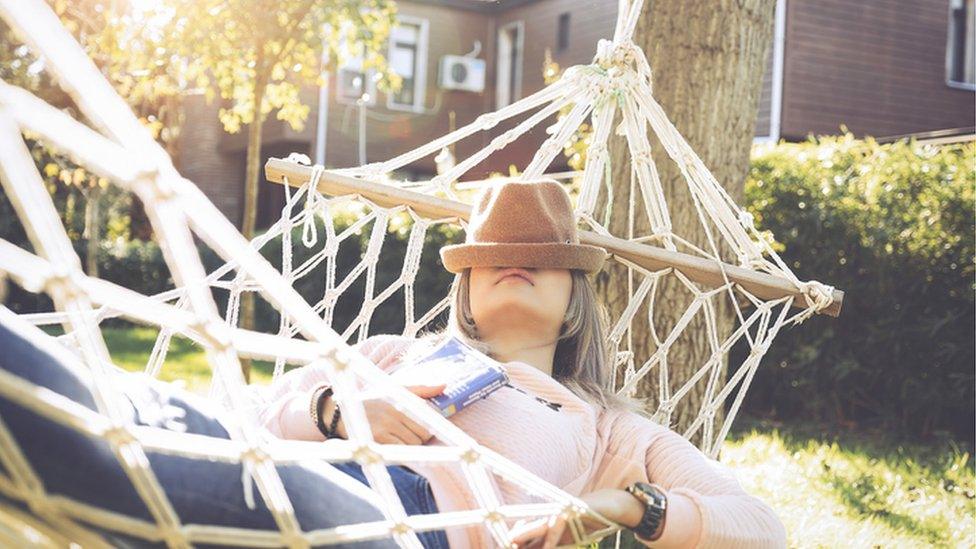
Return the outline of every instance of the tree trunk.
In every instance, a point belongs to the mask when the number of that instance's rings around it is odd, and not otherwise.
[[[88,191],[86,195],[85,214],[85,233],[84,235],[87,240],[86,245],[86,272],[89,277],[99,277],[98,260],[98,251],[100,239],[100,197],[101,191],[99,187],[93,186]]]
[[[249,240],[253,239],[255,234],[257,207],[261,169],[261,156],[262,136],[264,117],[261,107],[266,89],[266,78],[260,71],[255,79],[254,96],[254,118],[248,129],[248,141],[246,157],[245,195],[242,225],[242,235]],[[254,330],[255,322],[255,299],[254,292],[242,292],[240,307],[240,326],[245,329]],[[244,358],[241,362],[245,381],[250,382],[251,359]]]
[[[775,0],[646,0],[633,40],[645,51],[653,71],[653,93],[673,123],[738,204],[742,201],[744,180],[747,173],[763,73],[771,47]],[[708,246],[683,176],[650,131],[653,160],[657,165],[675,234],[707,250]],[[669,384],[672,392],[703,366],[710,353],[701,311],[668,354]],[[615,136],[610,147],[614,186],[610,233],[626,238],[632,166],[624,139]],[[654,323],[662,340],[687,308],[692,295],[672,276],[656,291]],[[616,264],[597,279],[597,289],[614,318],[618,318],[628,300],[627,269]],[[682,433],[698,415],[707,381],[707,375],[681,401],[672,417],[672,428]],[[632,341],[638,368],[656,349],[648,330],[646,301],[632,323]],[[656,368],[639,383],[636,395],[655,407],[658,403],[658,377]],[[734,318],[726,297],[717,314],[720,340],[728,334]],[[635,212],[634,236],[650,235],[650,222],[638,207]],[[722,363],[720,386],[726,381],[727,364]],[[603,212],[607,200],[603,196],[596,212]],[[722,423],[723,409],[718,409],[716,427]],[[691,442],[699,444],[701,429]]]

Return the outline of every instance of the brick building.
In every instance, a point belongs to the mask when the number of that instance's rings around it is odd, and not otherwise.
[[[296,150],[330,166],[345,167],[387,159],[409,150],[543,87],[542,70],[547,49],[562,68],[591,61],[598,39],[611,37],[616,16],[616,0],[503,0],[489,3],[470,0],[399,0],[400,24],[392,35],[388,58],[405,83],[398,94],[378,94],[353,61],[330,75],[328,87],[305,93],[313,113],[300,133],[273,119],[265,125],[264,156],[284,156]],[[844,124],[857,135],[889,136],[943,131],[972,133],[974,124],[974,0],[777,0],[773,44],[756,121],[756,140],[803,140],[810,134],[833,134]],[[239,220],[243,207],[245,133],[224,134],[216,117],[217,105],[207,105],[199,95],[186,98],[187,114],[178,159],[182,172],[197,183],[232,220]],[[505,172],[510,162],[522,166],[545,137],[543,124],[467,174],[478,179],[493,170]],[[282,194],[275,186],[263,184],[258,226],[265,226],[279,215]],[[510,126],[500,124],[492,133],[473,136],[459,143],[454,153],[463,159]],[[404,176],[416,178],[435,174],[435,162],[429,158],[413,164]],[[361,109],[356,100],[365,93],[370,97]],[[360,130],[366,138],[361,149]]]

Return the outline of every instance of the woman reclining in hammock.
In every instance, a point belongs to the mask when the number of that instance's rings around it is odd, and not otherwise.
[[[746,493],[733,475],[712,464],[695,446],[673,431],[637,414],[635,404],[607,390],[608,363],[600,308],[585,273],[599,271],[606,254],[602,248],[579,244],[568,195],[559,183],[546,181],[535,183],[507,183],[482,192],[468,228],[468,242],[440,250],[445,268],[459,275],[447,330],[420,338],[375,334],[355,347],[385,371],[449,335],[455,335],[503,364],[511,383],[450,417],[451,421],[482,444],[552,484],[586,501],[596,512],[631,529],[644,543],[653,547],[785,547],[786,531],[774,512],[760,500]],[[327,390],[329,379],[324,367],[301,367],[283,375],[271,386],[268,402],[261,413],[265,426],[280,438],[312,440],[346,436],[342,418]],[[382,444],[442,444],[435,436],[381,399],[363,403],[375,439]],[[439,463],[417,464],[408,470],[427,478],[439,513],[478,508],[459,467]],[[513,540],[522,547],[543,540],[545,548],[574,541],[562,520],[523,522],[513,532]],[[491,547],[486,527],[447,528],[451,547]],[[503,480],[498,481],[504,504],[532,503],[532,496]],[[651,492],[652,506],[624,489],[636,483]],[[444,387],[412,386],[410,390],[422,398],[436,396]],[[662,517],[654,514],[662,499],[665,504]]]
[[[652,547],[784,547],[787,535],[772,509],[743,490],[732,475],[713,465],[680,435],[635,413],[631,404],[606,390],[607,359],[597,305],[585,273],[599,270],[605,251],[579,244],[566,193],[556,182],[506,184],[481,197],[469,228],[468,243],[441,250],[446,268],[460,274],[449,329],[504,364],[511,383],[449,418],[482,444],[586,502],[601,515],[631,529]],[[45,521],[58,515],[57,508],[42,504],[46,496],[100,510],[74,515],[117,547],[161,547],[168,543],[182,545],[182,536],[192,532],[216,543],[215,529],[161,530],[152,525],[168,522],[158,508],[150,509],[107,440],[87,435],[46,417],[4,396],[0,396],[0,427],[11,436],[40,484],[11,482],[10,454],[0,454],[0,475],[11,490],[0,491],[0,514],[8,507],[39,514]],[[261,496],[249,502],[241,488],[242,464],[185,457],[149,449],[145,452],[178,524],[238,528],[239,539],[269,540],[282,529]],[[385,519],[380,504],[357,463],[310,461],[275,465],[299,526],[305,532]],[[46,388],[92,411],[99,410],[92,392],[92,371],[52,338],[0,306],[0,370],[33,385]],[[122,422],[226,440],[236,428],[235,419],[211,402],[145,376],[120,372],[110,383],[126,397],[118,403]],[[324,440],[308,410],[315,403],[324,425],[336,424],[335,436],[346,437],[343,422],[321,383],[329,383],[324,371],[308,366],[284,374],[268,389],[261,414],[268,429],[282,438]],[[407,514],[412,515],[477,508],[458,470],[450,466],[418,463],[411,468],[393,464],[387,467]],[[377,442],[439,445],[422,427],[379,400],[364,403]],[[386,370],[426,341],[380,334],[366,339],[357,348]],[[482,526],[417,532],[424,547],[489,547],[493,543]],[[548,547],[573,541],[563,523],[537,520],[514,528],[512,540],[524,547],[542,539]],[[502,480],[498,487],[505,504],[531,502],[531,496]],[[350,544],[355,548],[396,547],[392,538]],[[413,392],[428,398],[441,388],[413,387]],[[632,494],[623,489],[633,484],[648,490]]]

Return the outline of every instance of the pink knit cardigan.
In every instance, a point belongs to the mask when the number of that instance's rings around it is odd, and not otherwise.
[[[659,548],[700,547],[785,548],[787,531],[772,509],[761,500],[745,492],[731,471],[710,459],[679,434],[632,412],[604,411],[585,402],[552,377],[521,361],[504,364],[512,384],[450,417],[451,421],[480,443],[568,493],[578,496],[603,488],[623,488],[635,481],[655,482],[666,488],[669,506],[663,535],[649,546]],[[302,367],[283,374],[266,391],[260,414],[262,422],[274,435],[284,439],[324,440],[308,414],[309,393],[320,383],[329,381],[324,368]],[[440,512],[479,509],[458,464],[410,463],[410,467],[428,478]],[[354,347],[384,370],[390,370],[416,339],[386,334],[372,336]],[[454,548],[489,547],[494,543],[484,525],[447,528],[449,543]],[[504,503],[516,504],[542,501],[498,476],[494,481]],[[444,445],[436,436],[426,443]]]

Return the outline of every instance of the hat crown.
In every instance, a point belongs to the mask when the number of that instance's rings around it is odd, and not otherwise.
[[[490,187],[481,193],[469,222],[466,243],[579,243],[571,202],[568,193],[560,184],[552,180],[542,180],[533,182],[508,182]]]

